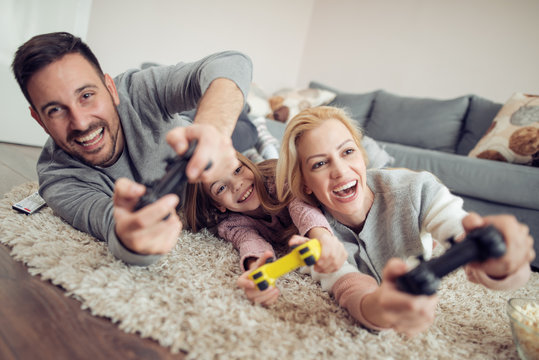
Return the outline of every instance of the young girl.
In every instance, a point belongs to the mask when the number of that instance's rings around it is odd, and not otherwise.
[[[494,225],[504,235],[507,251],[503,257],[465,266],[465,270],[469,280],[492,289],[511,289],[525,285],[530,275],[530,262],[534,259],[533,242],[526,225],[519,223],[511,215],[500,215],[481,218],[478,214],[467,214],[462,208],[462,200],[454,195],[430,173],[399,169],[367,169],[360,151],[360,133],[343,110],[331,107],[320,107],[304,110],[288,122],[284,135],[277,169],[276,184],[279,198],[295,197],[322,209],[336,236],[344,243],[349,255],[348,259],[362,274],[351,272],[326,283],[339,303],[347,308],[351,315],[364,325],[373,329],[393,329],[411,336],[428,328],[433,321],[437,300],[436,296],[413,296],[397,290],[395,279],[408,270],[402,259],[432,253],[433,239],[442,241],[488,224]]]
[[[272,245],[284,245],[286,240],[295,233],[318,238],[322,246],[322,253],[314,268],[321,273],[335,273],[338,269],[349,268],[357,272],[351,265],[345,263],[347,255],[341,242],[331,234],[327,220],[318,208],[288,197],[281,202],[277,201],[274,179],[276,160],[267,160],[256,165],[238,152],[238,162],[227,176],[210,183],[188,184],[183,212],[187,227],[194,231],[202,227],[215,228],[219,236],[233,243],[240,255],[240,265],[244,273],[238,281],[238,286],[244,290],[248,298],[254,302],[269,305],[277,300],[280,292],[274,286],[264,291],[259,291],[251,280],[247,278],[250,271],[263,264],[270,258],[276,258]],[[298,237],[293,237],[289,245],[301,244],[305,239]]]

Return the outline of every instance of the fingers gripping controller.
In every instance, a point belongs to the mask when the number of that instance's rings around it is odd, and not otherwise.
[[[249,278],[255,282],[259,290],[263,291],[271,285],[273,286],[277,278],[299,267],[307,265],[308,266],[314,265],[319,258],[321,253],[321,246],[319,240],[315,239],[312,239],[294,248],[291,252],[275,261],[261,266],[249,274]]]
[[[474,261],[482,262],[490,258],[498,258],[504,255],[506,251],[506,246],[502,234],[495,228],[491,225],[486,227],[478,228],[470,231],[464,240],[456,243],[452,237],[448,240],[452,245],[444,254],[439,257],[426,262],[422,262],[418,266],[407,273],[397,278],[396,282],[399,289],[405,292],[415,295],[432,295],[437,291],[441,278],[461,266]]]
[[[135,208],[135,211],[140,209],[145,206],[150,204],[167,194],[176,194],[180,197],[180,202],[184,200],[187,181],[188,180],[185,171],[186,167],[194,152],[198,142],[194,139],[190,144],[186,152],[182,155],[178,155],[170,161],[165,174],[155,185],[147,187],[147,191],[140,199]],[[212,166],[211,162],[206,166],[206,170]]]

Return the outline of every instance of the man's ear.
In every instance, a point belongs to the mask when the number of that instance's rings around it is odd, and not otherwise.
[[[39,125],[43,128],[46,133],[50,135],[50,134],[48,130],[42,121],[39,115],[34,109],[32,106],[29,106],[30,113],[32,117],[33,118],[37,121]]]
[[[104,74],[105,80],[105,84],[112,98],[115,105],[117,106],[120,104],[120,100],[118,94],[116,86],[113,80],[109,74]]]

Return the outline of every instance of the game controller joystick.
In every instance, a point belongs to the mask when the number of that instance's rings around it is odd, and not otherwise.
[[[180,197],[180,202],[184,200],[187,181],[187,177],[185,171],[186,167],[194,152],[197,144],[197,140],[192,140],[187,150],[183,155],[179,155],[170,160],[165,174],[158,182],[153,185],[148,185],[146,193],[141,198],[135,207],[135,211],[154,202],[160,198],[167,194],[176,194]],[[211,162],[206,166],[205,170],[209,169],[212,165]]]
[[[414,269],[396,279],[397,287],[402,291],[415,295],[433,295],[437,290],[441,278],[461,266],[470,262],[475,261],[482,262],[490,258],[498,258],[505,254],[506,246],[502,234],[495,228],[491,225],[485,227],[475,229],[469,232],[464,240],[460,242],[455,242],[453,237],[448,240],[452,245],[444,254],[439,257],[421,263]]]

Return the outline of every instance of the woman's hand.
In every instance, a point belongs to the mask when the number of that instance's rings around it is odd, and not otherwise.
[[[507,248],[506,253],[502,257],[495,259],[490,259],[484,262],[471,264],[470,266],[478,268],[485,272],[490,277],[496,279],[501,279],[511,275],[518,271],[523,266],[527,266],[534,260],[536,255],[533,246],[534,241],[529,232],[528,226],[517,221],[515,217],[511,215],[497,215],[482,217],[475,213],[470,213],[462,221],[465,231],[468,232],[476,228],[485,226],[491,224],[501,232],[504,238]]]
[[[436,295],[427,296],[423,295],[417,296],[405,293],[398,290],[396,284],[396,278],[401,275],[407,272],[407,266],[401,259],[392,258],[386,265],[383,271],[383,280],[379,288],[366,296],[361,305],[362,314],[371,323],[381,328],[392,328],[397,332],[402,333],[409,337],[412,337],[427,329],[433,323],[435,316],[435,311],[438,300]]]
[[[272,286],[263,291],[260,291],[254,282],[248,277],[251,272],[266,263],[268,258],[273,258],[273,253],[270,251],[265,251],[263,255],[254,262],[251,262],[248,270],[241,275],[237,282],[238,287],[244,290],[246,296],[252,303],[268,306],[276,302],[280,293],[276,287]]]
[[[299,236],[295,234],[289,241],[289,246],[297,246],[307,241],[311,238],[315,238],[319,240],[321,245],[321,253],[320,257],[314,266],[314,270],[320,273],[331,273],[337,271],[342,267],[348,256],[343,244],[325,228],[317,227],[310,230],[308,233],[309,238]]]

